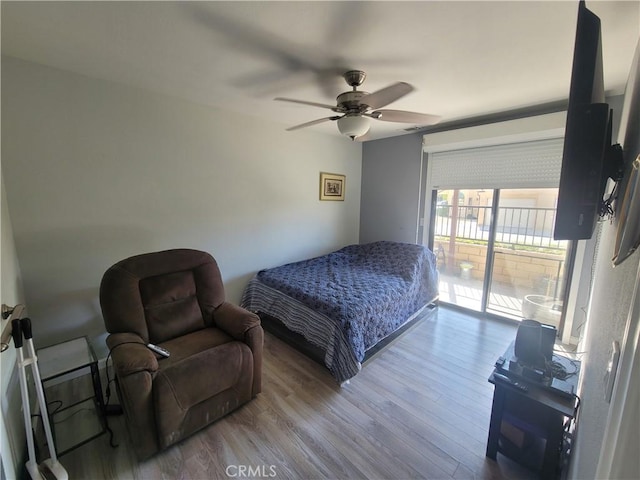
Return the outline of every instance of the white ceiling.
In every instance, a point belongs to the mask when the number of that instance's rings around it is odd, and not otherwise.
[[[362,88],[369,93],[400,80],[413,84],[417,90],[387,107],[440,115],[446,122],[566,100],[568,95],[578,1],[508,2],[453,1],[393,2],[327,2],[17,2],[1,1],[2,53],[85,75],[149,89],[218,108],[240,112],[281,123],[283,128],[334,114],[326,109],[272,101],[277,96],[334,104],[336,94],[350,89],[338,75],[348,69],[365,70],[368,76]],[[609,93],[622,94],[640,32],[640,1],[587,1],[587,6],[602,19],[605,87]],[[380,138],[400,134],[413,125],[373,121],[370,138]],[[338,135],[335,122],[309,127],[315,131]]]

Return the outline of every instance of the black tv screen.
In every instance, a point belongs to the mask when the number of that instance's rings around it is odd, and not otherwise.
[[[611,113],[605,101],[603,75],[600,19],[587,8],[584,1],[580,1],[579,5],[565,134],[561,174],[554,234],[555,240],[574,240],[591,238],[597,221],[603,208],[603,198],[607,179],[611,170],[607,164],[611,142]]]

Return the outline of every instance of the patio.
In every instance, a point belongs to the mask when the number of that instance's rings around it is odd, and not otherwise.
[[[440,297],[441,301],[478,311],[481,311],[482,291],[482,281],[472,278],[463,278],[458,275],[449,274],[441,272],[439,281]],[[488,310],[513,319],[522,320],[522,304],[524,296],[516,294],[512,285],[494,282],[494,289],[490,292]]]
[[[530,303],[523,308],[523,303],[527,303],[524,296],[537,297],[534,292],[517,288],[512,285],[494,281],[489,296],[487,312],[495,314],[514,320],[521,320],[525,318],[535,319],[543,323],[558,327],[561,311],[549,308],[534,307],[533,311]],[[473,278],[465,278],[465,276],[440,272],[439,285],[439,297],[441,301],[477,311],[481,311],[483,281]]]

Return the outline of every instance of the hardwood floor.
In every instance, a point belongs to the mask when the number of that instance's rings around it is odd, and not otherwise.
[[[363,365],[362,371],[345,386],[339,387],[325,369],[269,334],[265,335],[263,392],[249,404],[172,448],[144,462],[137,462],[130,447],[122,417],[109,417],[119,447],[110,449],[107,434],[60,458],[71,479],[209,479],[218,478],[331,479],[400,479],[404,478],[463,479],[535,478],[533,474],[499,455],[497,462],[487,459],[485,453],[493,389],[487,380],[495,360],[515,337],[516,327],[489,320],[480,320],[444,307],[438,307]]]

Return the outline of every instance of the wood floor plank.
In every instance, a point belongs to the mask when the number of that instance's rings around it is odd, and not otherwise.
[[[430,404],[405,403],[402,397],[392,397],[392,393],[382,390],[377,398],[371,391],[367,392],[366,398],[371,398],[378,404],[392,401],[388,398],[393,398],[393,406],[387,410],[387,415],[393,419],[400,428],[411,431],[416,437],[414,443],[422,445],[430,444],[442,449],[448,456],[457,462],[476,463],[479,457],[478,452],[482,452],[480,457],[484,457],[484,443],[470,439],[466,429],[454,424],[451,419],[456,417],[455,411],[448,410],[441,414],[431,412]]]
[[[418,449],[419,454],[423,455],[441,469],[450,474],[458,468],[458,461],[438,445],[432,442],[432,436],[420,433],[425,431],[423,419],[411,415],[405,410],[399,406],[397,400],[383,392],[374,391],[362,384],[362,387],[351,391],[345,391],[346,396],[355,408],[365,411],[373,418],[377,418],[385,427],[398,433],[406,444]]]
[[[135,460],[122,417],[111,417],[110,422],[120,447],[109,448],[108,437],[103,436],[62,457],[61,461],[72,478],[103,479],[210,479],[239,477],[239,467],[254,469],[241,478],[308,479],[386,479],[417,478],[440,479],[535,479],[535,474],[500,456],[498,462],[486,459],[485,452],[493,390],[487,379],[495,360],[515,337],[516,327],[510,324],[473,317],[455,310],[440,307],[428,312],[405,332],[375,354],[364,364],[360,373],[344,386],[338,386],[325,367],[306,357],[269,333],[265,334],[263,374],[263,392],[248,404],[175,446],[143,462]]]
[[[388,421],[384,415],[372,414],[361,404],[356,406],[343,394],[333,396],[331,405],[325,405],[324,411],[329,412],[334,425],[339,425],[344,438],[341,446],[343,450],[356,442],[361,446],[369,446],[369,455],[375,464],[381,456],[386,456],[390,462],[399,461],[399,465],[393,469],[397,476],[401,468],[407,469],[407,477],[414,477],[421,472],[433,477],[443,477],[445,473],[445,462],[437,462],[428,455],[424,455],[423,449],[416,449],[414,445],[408,442],[404,432]]]

